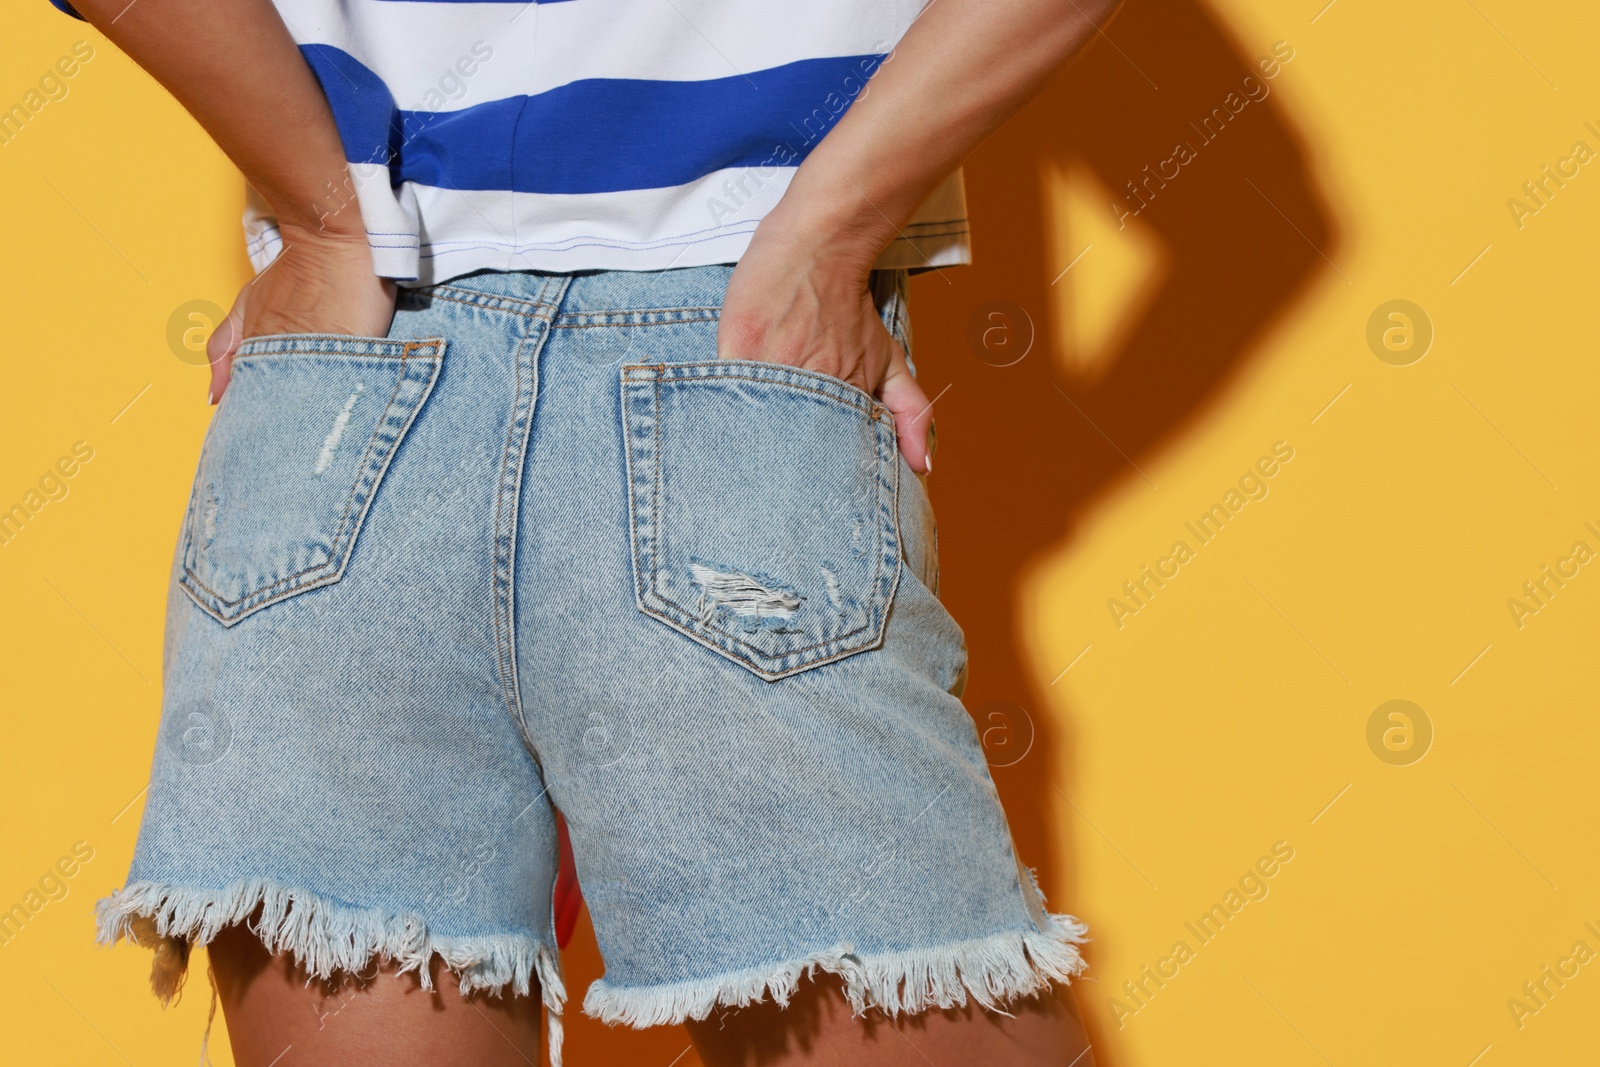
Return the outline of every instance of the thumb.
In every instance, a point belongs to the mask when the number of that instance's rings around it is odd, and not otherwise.
[[[241,289],[227,315],[213,330],[207,341],[207,356],[210,367],[209,402],[214,405],[220,400],[229,382],[232,359],[242,340],[246,299],[248,285]]]
[[[903,349],[895,343],[889,368],[879,392],[879,397],[894,419],[900,451],[913,471],[920,473],[931,473],[931,457],[928,447],[929,428],[932,415],[930,402],[909,369]]]

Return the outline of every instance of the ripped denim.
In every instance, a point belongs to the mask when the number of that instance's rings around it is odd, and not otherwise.
[[[826,375],[778,364],[715,358],[718,312],[731,267],[663,271],[568,275],[485,272],[403,294],[389,337],[278,335],[247,340],[206,440],[173,560],[160,725],[142,826],[127,885],[99,903],[99,937],[156,947],[156,992],[173,995],[191,948],[239,922],[319,975],[361,970],[378,957],[421,972],[435,955],[469,988],[543,996],[556,1058],[565,999],[551,913],[558,854],[553,808],[564,814],[606,970],[583,999],[590,1015],[639,1026],[672,1023],[768,998],[785,1004],[807,973],[836,973],[857,1011],[912,1012],[974,1001],[992,1007],[1078,974],[1083,925],[1050,913],[1016,853],[974,725],[959,699],[967,665],[963,633],[939,601],[934,518],[923,482],[898,455],[893,421],[873,397]],[[902,274],[882,288],[885,323],[908,342]]]

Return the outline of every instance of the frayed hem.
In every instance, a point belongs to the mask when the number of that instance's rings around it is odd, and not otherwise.
[[[428,965],[435,955],[453,972],[463,993],[481,991],[498,996],[508,987],[517,995],[530,996],[532,979],[537,978],[544,1007],[552,1067],[561,1067],[562,1017],[566,993],[556,950],[527,935],[434,936],[420,917],[373,908],[358,908],[266,879],[246,879],[220,890],[187,888],[146,881],[132,883],[100,900],[96,907],[97,942],[108,947],[120,939],[155,950],[151,979],[152,990],[165,1005],[182,990],[192,946],[208,944],[223,928],[247,922],[259,905],[262,916],[248,926],[270,952],[285,952],[313,976],[326,980],[338,972],[361,973],[377,958],[398,963],[398,973],[416,972],[424,989],[434,989]]]
[[[1001,934],[925,949],[858,955],[846,944],[799,959],[702,980],[636,988],[610,986],[602,978],[591,985],[583,1003],[585,1013],[604,1022],[642,1028],[705,1019],[716,1007],[741,1008],[769,999],[786,1008],[801,980],[820,970],[842,978],[845,995],[858,1016],[873,1007],[890,1016],[964,1006],[970,998],[986,1010],[1004,1013],[1005,1002],[1043,992],[1052,982],[1067,984],[1087,967],[1077,946],[1088,940],[1086,926],[1071,915],[1048,915],[1044,929]]]

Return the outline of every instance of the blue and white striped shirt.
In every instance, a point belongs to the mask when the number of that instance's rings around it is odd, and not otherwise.
[[[532,0],[274,0],[330,102],[350,166],[353,188],[326,190],[325,211],[358,202],[378,273],[420,286],[480,269],[655,269],[736,261],[763,215],[775,205],[799,164],[857,96],[925,5],[925,0]],[[941,266],[970,260],[960,171],[944,182],[878,261],[883,268]],[[282,246],[275,221],[252,189],[244,219],[251,261],[259,272]]]

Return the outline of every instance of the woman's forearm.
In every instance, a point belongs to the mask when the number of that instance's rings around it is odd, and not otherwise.
[[[336,125],[323,92],[270,0],[99,0],[73,0],[78,11],[174,95],[224,151],[278,215],[280,226],[293,235],[365,239]]]
[[[281,333],[334,333],[368,337],[385,335],[394,314],[394,283],[377,275],[335,121],[323,91],[270,0],[72,0],[75,9],[172,93],[230,158],[275,212],[284,241],[271,270],[259,273],[241,289],[226,319],[214,329],[206,347],[211,365],[210,398],[214,404],[227,388],[233,356],[244,338]]]
[[[1119,0],[932,0],[870,81],[867,89],[799,168],[782,202],[762,225],[783,232],[786,244],[808,247],[863,274],[932,190],[983,140],[1031,98],[1116,8]]]
[[[1118,0],[932,0],[835,126],[801,164],[779,203],[760,223],[731,278],[717,329],[719,356],[793,364],[837,377],[880,399],[894,419],[899,450],[913,471],[931,472],[928,432],[932,403],[913,378],[905,353],[885,328],[867,290],[867,277],[883,250],[931,193],[985,137],[1013,115],[1093,34]]]

